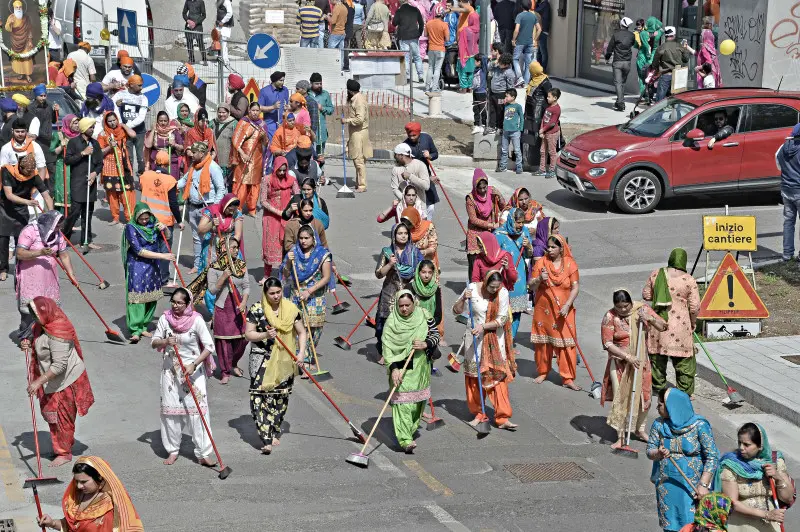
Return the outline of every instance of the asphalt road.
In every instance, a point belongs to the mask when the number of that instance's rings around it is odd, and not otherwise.
[[[654,493],[643,443],[633,443],[642,453],[637,461],[610,454],[608,445],[615,435],[604,423],[608,412],[585,393],[571,392],[549,381],[536,386],[529,339],[530,317],[524,317],[520,332],[519,374],[510,391],[517,433],[495,430],[482,441],[468,425],[462,376],[447,372],[444,359],[436,363],[443,376],[432,378],[436,411],[447,425],[432,432],[421,428],[417,451],[411,456],[398,452],[389,417],[380,422],[368,470],[357,469],[344,459],[359,448],[347,426],[310,383],[298,381],[292,394],[280,446],[268,458],[257,452],[260,445],[249,411],[246,379],[234,379],[225,387],[214,379],[209,386],[211,426],[224,460],[234,471],[225,482],[194,462],[189,438],[185,435],[180,460],[170,468],[161,464],[165,455],[159,436],[159,355],[144,341],[134,347],[106,343],[100,324],[68,283],[62,282],[65,309],[77,328],[97,402],[85,418],[79,418],[75,454],[104,456],[125,484],[148,530],[180,531],[241,530],[416,530],[635,531],[658,529]],[[505,196],[522,183],[561,221],[562,233],[568,236],[581,271],[581,294],[578,300],[578,335],[597,379],[601,378],[606,358],[599,343],[599,324],[615,286],[628,286],[636,295],[651,270],[664,264],[671,248],[683,245],[692,256],[700,246],[701,214],[724,211],[725,200],[696,199],[667,203],[654,214],[634,217],[612,212],[569,195],[554,182],[506,173],[496,179],[491,181]],[[388,167],[369,166],[369,193],[352,199],[335,199],[335,186],[321,192],[330,207],[332,223],[328,236],[339,270],[354,279],[353,290],[366,307],[381,288],[373,273],[377,254],[388,242],[389,225],[377,226],[374,215],[390,203]],[[0,518],[15,518],[20,530],[33,530],[31,494],[21,492],[22,481],[35,470],[23,355],[9,343],[0,353],[0,402],[3,406],[0,439]],[[366,432],[371,428],[388,390],[385,369],[375,363],[373,331],[362,326],[353,336],[353,350],[345,352],[331,345],[334,337],[348,332],[361,315],[354,304],[347,313],[329,317],[322,342],[322,365],[334,378],[323,384],[351,419]],[[800,453],[799,429],[746,406],[731,413],[719,404],[724,393],[703,382],[697,392],[697,408],[711,420],[720,449],[733,449],[736,425],[753,418],[766,423],[776,446],[794,458]],[[80,264],[76,267],[83,286],[103,315],[124,331],[124,288],[118,248],[121,231],[96,223],[97,241],[110,249],[87,257],[113,287],[98,292],[89,271]],[[464,237],[446,203],[440,203],[434,216],[439,236],[446,310],[464,286],[466,261],[459,244]],[[733,211],[758,215],[760,256],[771,256],[780,250],[781,209],[774,194],[728,201]],[[440,175],[461,215],[472,169],[442,169]],[[260,219],[247,218],[245,244],[251,275],[260,279]],[[11,281],[0,286],[0,317],[8,333],[18,322]],[[541,475],[554,470],[570,474],[572,480],[523,482],[511,473],[520,464]],[[57,516],[64,485],[43,487],[41,493],[47,512]],[[463,330],[446,311],[446,339],[455,345]],[[45,455],[52,451],[46,425],[39,415],[39,435]],[[583,366],[578,369],[578,383],[588,388],[591,383]],[[337,178],[342,174],[340,163],[330,160],[328,173]],[[67,467],[51,471],[64,481],[70,477]],[[108,222],[108,209],[99,208],[98,217]],[[188,231],[181,250],[191,253]],[[789,467],[797,476],[800,466],[791,458]],[[799,526],[796,511],[786,528]],[[166,298],[159,304],[158,315],[166,308]],[[339,298],[350,300],[340,287]]]

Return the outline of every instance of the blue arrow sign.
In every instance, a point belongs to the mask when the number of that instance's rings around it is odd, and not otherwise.
[[[278,64],[281,55],[280,46],[272,36],[259,33],[251,36],[248,41],[247,46],[248,55],[252,63],[256,66],[263,69],[269,69]]]
[[[149,107],[155,105],[161,96],[161,91],[160,86],[156,78],[148,74],[142,73],[141,76],[143,80],[143,85],[142,92],[147,98]]]
[[[120,44],[134,46],[138,46],[137,15],[135,11],[118,8],[117,10],[118,38]]]

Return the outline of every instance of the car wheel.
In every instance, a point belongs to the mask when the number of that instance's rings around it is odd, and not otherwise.
[[[659,180],[654,173],[646,170],[635,170],[624,176],[617,184],[614,197],[616,205],[625,213],[634,214],[642,214],[650,212],[657,206],[662,196],[662,188]]]

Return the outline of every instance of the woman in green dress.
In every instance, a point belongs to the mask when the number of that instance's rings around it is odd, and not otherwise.
[[[391,398],[393,426],[400,448],[410,455],[416,447],[413,436],[418,429],[421,415],[431,394],[430,386],[431,366],[432,359],[438,358],[439,333],[435,321],[428,311],[421,307],[410,290],[404,289],[397,292],[392,310],[384,326],[382,342],[382,354],[386,364],[390,388],[397,387]],[[402,369],[409,355],[413,357],[403,374]]]
[[[57,134],[52,136],[50,147],[50,152],[56,154],[55,176],[49,176],[53,179],[54,195],[54,205],[61,212],[66,215],[65,209],[70,208],[70,200],[69,196],[70,186],[70,172],[69,165],[64,165],[64,159],[67,143],[73,138],[77,137],[80,133],[78,127],[79,117],[73,114],[68,114],[62,118],[62,128]]]

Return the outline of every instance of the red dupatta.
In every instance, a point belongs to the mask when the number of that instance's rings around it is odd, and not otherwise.
[[[477,235],[478,244],[481,250],[473,265],[471,282],[481,282],[490,271],[496,271],[500,272],[503,279],[503,285],[509,290],[513,289],[518,277],[518,273],[514,265],[514,257],[507,251],[503,250],[499,244],[495,235],[488,231],[483,231]],[[508,266],[504,268],[502,264],[503,259],[506,259]]]
[[[512,347],[513,340],[511,332],[511,323],[507,318],[501,330],[484,331],[482,347],[480,373],[484,389],[489,390],[501,382],[513,382],[517,367]],[[495,321],[499,314],[500,290],[491,297],[486,297],[486,281],[492,273],[499,272],[498,270],[488,270],[481,281],[481,294],[488,302],[485,323]],[[498,334],[503,334],[505,342],[505,354],[500,351]]]

